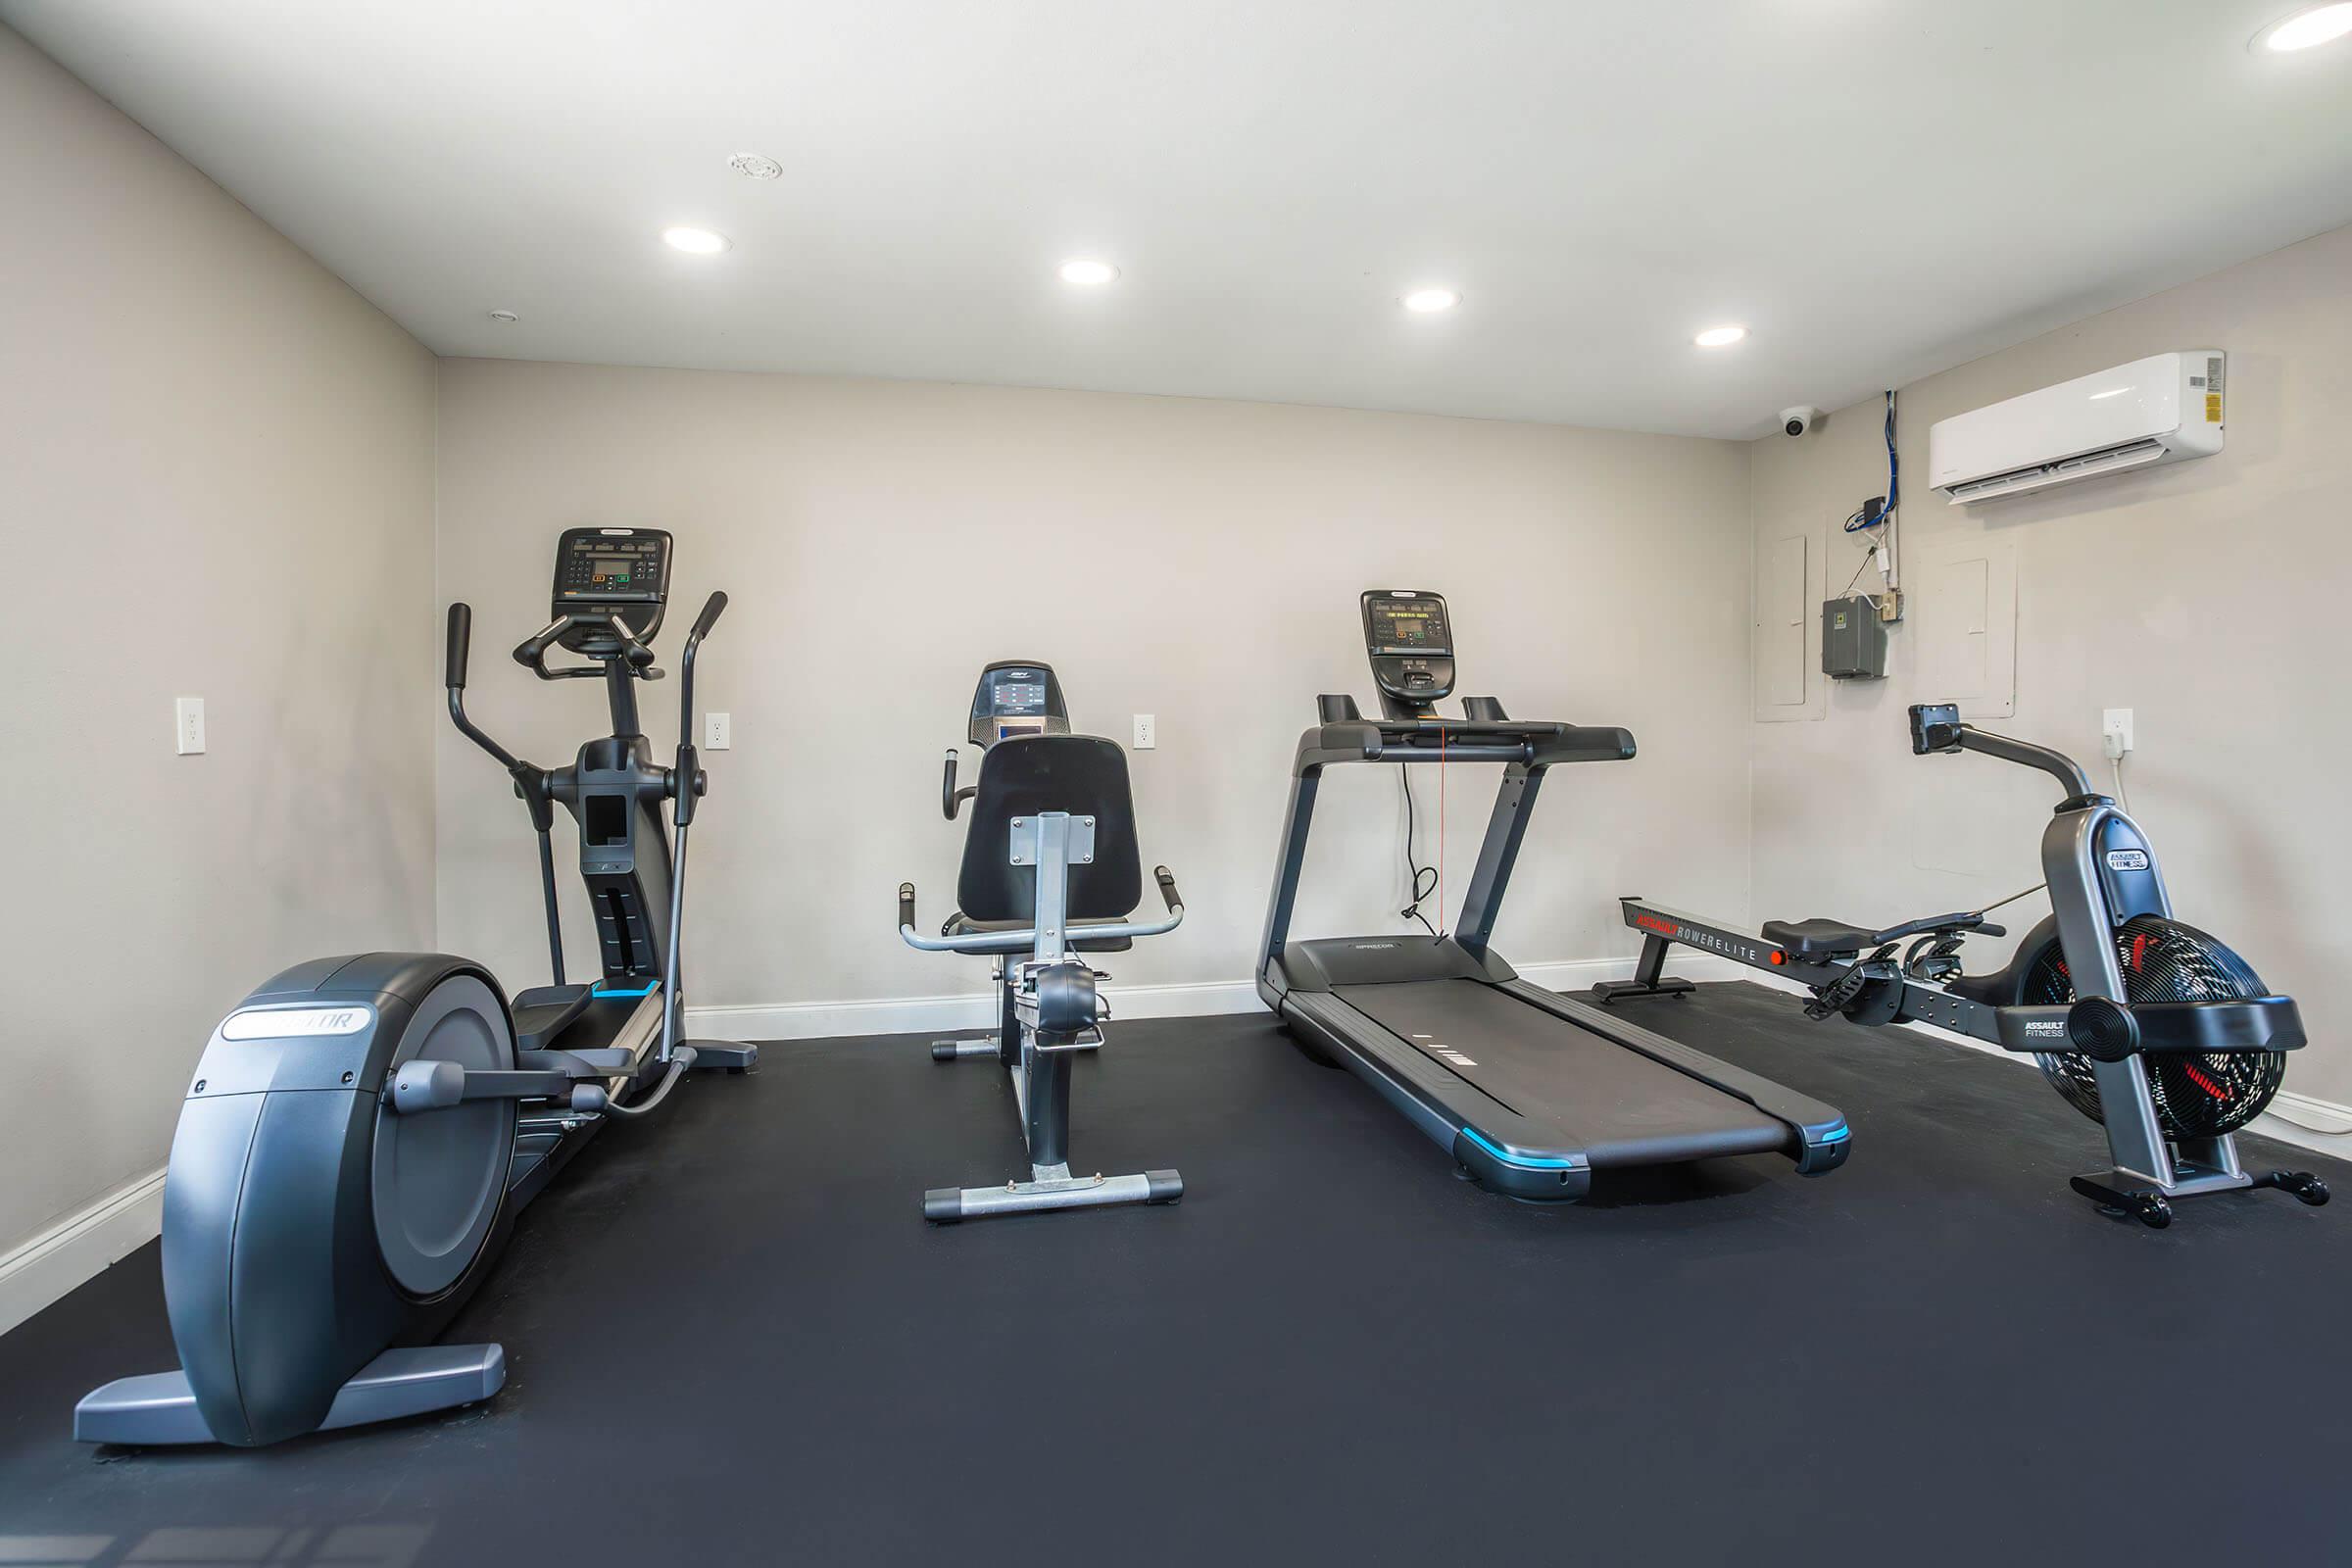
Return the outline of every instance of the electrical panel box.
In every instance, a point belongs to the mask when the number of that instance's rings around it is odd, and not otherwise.
[[[1875,599],[1865,594],[1824,601],[1822,608],[1822,666],[1824,673],[1838,679],[1873,679],[1885,677],[1887,635]]]

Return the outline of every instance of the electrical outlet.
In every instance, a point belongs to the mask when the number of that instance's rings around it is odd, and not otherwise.
[[[2103,710],[2102,729],[2103,748],[2109,759],[2119,759],[2134,750],[2133,712],[2129,708]]]
[[[1133,719],[1133,749],[1138,750],[1155,749],[1156,733],[1155,714],[1134,714]]]
[[[175,749],[177,756],[200,755],[206,752],[206,732],[204,700],[200,697],[183,697],[175,699]]]
[[[731,747],[731,713],[723,711],[709,711],[706,715],[704,748],[712,751],[724,751]]]

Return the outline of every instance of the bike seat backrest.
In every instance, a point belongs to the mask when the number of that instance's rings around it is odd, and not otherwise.
[[[1058,734],[1012,737],[994,744],[984,755],[974,796],[957,887],[958,907],[969,920],[1030,922],[1035,914],[1036,867],[1010,864],[1012,820],[1056,810],[1096,820],[1093,862],[1069,866],[1067,918],[1116,921],[1132,913],[1142,897],[1140,858],[1126,758],[1118,744],[1100,737]]]

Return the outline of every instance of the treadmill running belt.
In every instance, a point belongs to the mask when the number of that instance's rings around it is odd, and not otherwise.
[[[1583,1148],[1593,1168],[1669,1163],[1707,1157],[1787,1151],[1798,1138],[1792,1128],[1730,1094],[1477,980],[1448,980],[1336,986],[1334,994],[1460,1080],[1534,1125],[1514,1143],[1543,1138],[1543,1128],[1558,1129],[1556,1146]],[[1481,1125],[1479,1102],[1466,1096],[1453,1107],[1471,1127],[1494,1135],[1503,1129]]]

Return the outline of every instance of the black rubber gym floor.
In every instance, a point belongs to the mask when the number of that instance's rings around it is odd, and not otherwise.
[[[1309,1063],[1264,1015],[1117,1024],[1107,1057],[1079,1065],[1074,1139],[1082,1167],[1183,1169],[1182,1205],[1023,1217],[932,1231],[918,1217],[924,1188],[1009,1175],[1019,1148],[1004,1078],[985,1063],[933,1064],[918,1039],[778,1045],[752,1080],[698,1079],[656,1126],[610,1128],[534,1207],[455,1336],[505,1342],[513,1378],[486,1407],[256,1450],[95,1451],[68,1438],[72,1402],[100,1380],[172,1365],[151,1247],[0,1341],[0,1562],[78,1564],[742,1563],[2097,1563],[2345,1561],[2352,1198],[2312,1210],[2276,1192],[2189,1201],[2167,1233],[2101,1217],[2064,1183],[2100,1159],[2099,1136],[2025,1066],[1900,1034],[1805,1023],[1788,998],[1737,983],[1640,1006],[1642,1019],[1842,1107],[1857,1129],[1847,1168],[1808,1181],[1776,1156],[1734,1160],[1626,1186],[1582,1206],[1525,1207],[1452,1179],[1448,1161],[1350,1077]],[[2315,1167],[2351,1193],[2346,1166],[2255,1141],[2249,1161]]]

